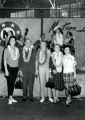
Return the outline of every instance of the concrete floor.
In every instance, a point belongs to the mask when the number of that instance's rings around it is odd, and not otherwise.
[[[30,102],[28,99],[25,103],[22,103],[22,98],[18,98],[20,97],[16,98],[18,101],[18,103],[12,105],[8,105],[7,102],[7,98],[2,99],[1,97],[0,100],[0,120],[85,120],[85,99],[80,99],[82,100],[77,99],[73,99],[73,100],[72,104],[68,107],[65,106],[65,98],[61,98],[61,103],[57,104],[50,103],[46,100],[43,104],[41,103],[39,103],[39,99],[35,99],[35,101],[34,102]]]

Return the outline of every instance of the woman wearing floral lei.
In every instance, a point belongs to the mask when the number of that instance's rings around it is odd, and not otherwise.
[[[8,98],[9,96],[8,103],[8,104],[12,104],[14,101],[14,103],[17,102],[13,97],[13,94],[15,82],[17,76],[18,70],[19,55],[19,49],[15,46],[16,42],[16,38],[13,36],[12,35],[9,39],[8,44],[9,44],[7,48],[5,49],[4,56],[4,63],[5,71],[5,75],[7,79],[8,93]]]
[[[43,103],[45,99],[45,85],[49,78],[49,64],[50,52],[47,48],[46,46],[46,42],[44,41],[42,41],[41,44],[41,46],[38,52],[37,58],[38,68],[40,80],[41,92],[41,98],[40,102]],[[50,90],[50,88],[48,88],[48,94],[50,103],[51,102],[53,102],[53,101],[51,97]]]
[[[32,103],[34,101],[33,96],[33,91],[34,83],[36,68],[36,50],[35,50],[31,40],[28,38],[27,38],[25,42],[25,44],[23,48],[23,53],[22,57],[23,55],[23,60],[22,65],[23,65],[22,69],[23,73],[23,100],[21,101],[25,102],[27,100],[28,90],[29,89],[29,99]],[[28,87],[29,85],[29,88]]]

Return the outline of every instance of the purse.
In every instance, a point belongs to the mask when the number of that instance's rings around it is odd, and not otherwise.
[[[15,83],[15,89],[23,89],[23,85],[22,78],[23,78],[21,74],[19,73],[21,72],[18,72],[17,79]]]
[[[81,91],[81,87],[77,82],[75,79],[75,84],[74,85],[69,87],[68,92],[71,96],[75,96],[80,95]]]
[[[15,85],[15,89],[23,89],[23,84],[21,80],[17,80],[19,81],[16,81]]]
[[[53,78],[49,78],[48,82],[46,82],[46,87],[48,88],[52,88],[50,89],[54,88],[54,85]]]

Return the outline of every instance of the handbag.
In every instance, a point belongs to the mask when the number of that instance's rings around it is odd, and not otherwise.
[[[54,88],[54,85],[53,78],[49,78],[48,82],[46,82],[46,87],[48,88],[52,88],[50,89]]]
[[[74,85],[69,87],[68,92],[71,96],[75,96],[80,95],[81,91],[81,87],[77,82],[75,79],[75,84]]]
[[[17,79],[15,83],[15,89],[23,89],[23,88],[22,75],[19,73],[21,72],[18,72]]]
[[[23,89],[23,84],[21,80],[17,80],[19,81],[16,81],[15,85],[15,89]]]

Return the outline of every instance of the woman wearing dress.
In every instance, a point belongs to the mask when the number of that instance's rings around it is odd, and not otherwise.
[[[44,41],[42,41],[41,44],[41,46],[38,52],[37,58],[38,68],[37,66],[39,73],[40,80],[41,94],[41,98],[40,102],[43,103],[45,100],[45,87],[47,80],[48,82],[49,76],[49,66],[50,52],[47,48],[46,46],[46,42]],[[48,88],[48,93],[49,101],[52,102],[53,102],[53,99],[51,97],[51,90],[52,89]]]
[[[64,88],[63,76],[62,69],[62,63],[63,55],[61,51],[60,50],[60,45],[58,44],[57,43],[54,47],[54,52],[52,54],[52,59],[53,65],[55,69],[52,70],[52,75],[54,82],[54,87],[53,91],[54,103],[59,102],[59,98],[58,97],[59,91],[62,91]]]
[[[18,67],[19,55],[19,49],[15,46],[16,42],[16,38],[13,36],[12,35],[9,39],[8,45],[4,52],[4,63],[5,71],[5,75],[7,79],[8,94],[9,99],[8,100],[8,104],[12,104],[13,102],[17,102],[13,97],[13,95],[14,87],[17,75],[18,71]]]

